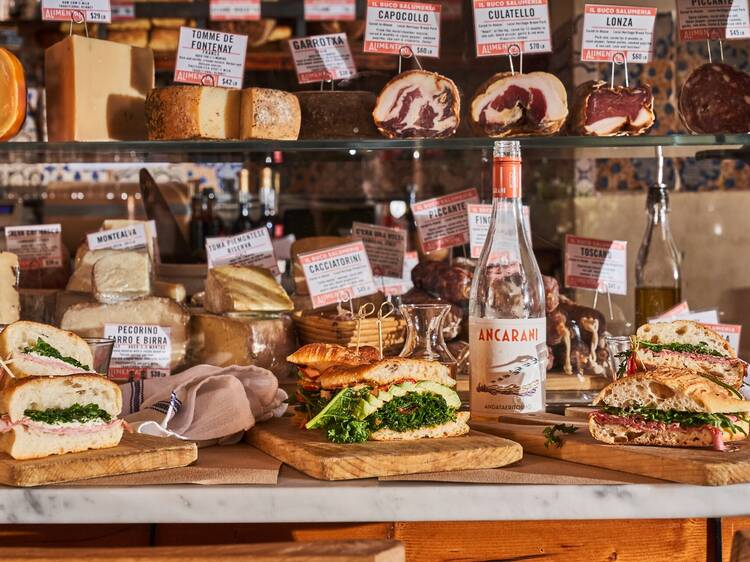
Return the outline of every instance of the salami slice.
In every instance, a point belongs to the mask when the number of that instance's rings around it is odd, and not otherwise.
[[[653,125],[655,118],[653,107],[653,94],[650,85],[642,85],[637,87],[611,86],[603,81],[589,81],[577,87],[575,92],[570,129],[571,134],[594,136],[635,136],[645,134]]]
[[[460,96],[457,88],[452,80],[439,74],[421,70],[413,70],[401,73],[388,82],[379,95],[373,113],[373,118],[376,126],[383,135],[389,138],[441,138],[453,135],[458,127],[460,119]]]
[[[726,133],[750,133],[750,75],[725,64],[709,63],[696,68],[689,76],[682,87],[679,98],[679,113],[684,124],[690,132],[701,134]]]

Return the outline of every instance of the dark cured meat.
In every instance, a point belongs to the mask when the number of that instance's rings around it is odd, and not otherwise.
[[[617,86],[613,88],[603,81],[589,81],[577,87],[575,93],[570,128],[572,134],[596,136],[632,136],[644,134],[652,127],[655,117],[653,110],[653,94],[650,85],[634,87]]]
[[[725,64],[714,63],[702,65],[692,72],[682,87],[679,98],[679,110],[683,123],[690,132],[701,134],[726,133],[743,133],[750,132],[750,75]]]

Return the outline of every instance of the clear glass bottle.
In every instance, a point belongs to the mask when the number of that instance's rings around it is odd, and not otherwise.
[[[544,288],[540,271],[531,247],[521,200],[521,159],[520,144],[516,141],[499,141],[494,144],[493,167],[493,207],[489,231],[477,265],[471,289],[469,308],[469,336],[471,371],[470,382],[472,416],[485,417],[511,412],[527,413],[544,411],[547,348]]]
[[[648,224],[638,254],[636,263],[635,314],[636,327],[647,323],[648,319],[660,315],[681,302],[681,260],[679,252],[672,236],[668,218],[669,206],[667,187],[663,180],[663,168],[664,162],[661,150],[658,150],[658,166],[657,183],[649,188],[647,198]]]
[[[248,170],[244,168],[239,172],[238,208],[238,213],[232,229],[233,234],[239,234],[253,229],[254,225],[251,214],[250,179]]]

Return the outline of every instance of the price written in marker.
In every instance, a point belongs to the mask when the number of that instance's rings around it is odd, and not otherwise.
[[[110,23],[112,20],[112,12],[110,0],[42,0],[42,19],[45,21],[63,21],[79,23],[87,22],[104,23]]]
[[[245,59],[247,48],[247,36],[216,31],[184,27],[180,27],[179,45],[173,81],[178,82],[208,86],[215,86],[233,89],[241,89],[243,83]]]
[[[440,29],[441,5],[418,2],[383,0],[368,0],[367,5],[366,27],[363,51],[388,54],[399,54],[404,46],[409,46],[417,56],[439,58],[440,44]]]
[[[478,57],[502,55],[507,55],[513,46],[523,53],[551,52],[552,48],[550,30],[548,0],[473,0],[476,52]]]
[[[646,63],[651,60],[653,48],[653,30],[657,12],[656,8],[644,7],[586,4],[584,10],[584,24],[581,54],[581,60],[585,62],[619,62]]]

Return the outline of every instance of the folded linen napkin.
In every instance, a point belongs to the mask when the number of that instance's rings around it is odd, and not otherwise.
[[[207,365],[198,365],[178,374],[167,377],[133,381],[121,386],[123,401],[122,416],[137,432],[163,436],[173,436],[200,442],[204,445],[215,443],[227,444],[238,442],[244,431],[254,426],[257,422],[283,415],[287,408],[285,401],[288,397],[285,391],[279,388],[277,378],[268,370],[254,366],[240,366],[218,367]]]

